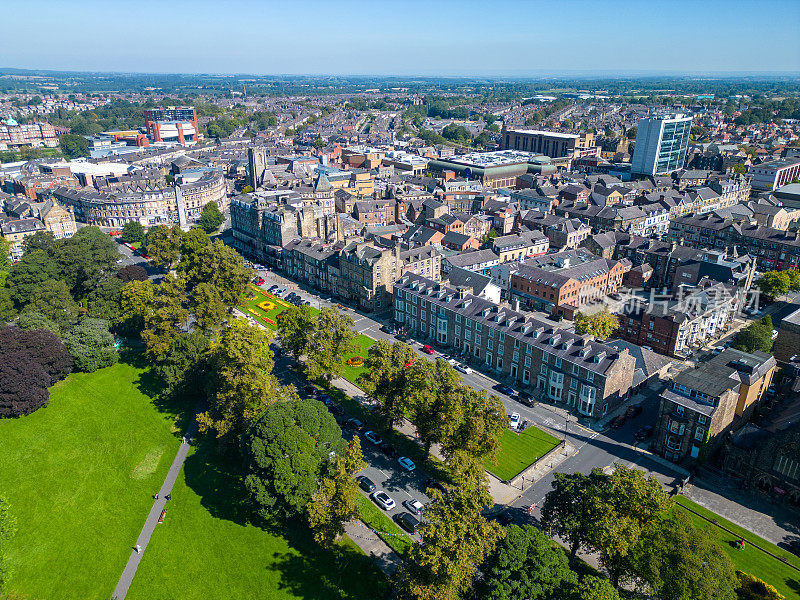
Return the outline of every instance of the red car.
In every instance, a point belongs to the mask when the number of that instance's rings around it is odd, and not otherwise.
[[[256,285],[260,286],[264,284],[265,283],[265,279],[263,278],[258,278],[256,281]]]
[[[430,355],[436,354],[435,353],[434,349],[430,346],[425,344],[422,348],[422,352],[423,352]]]

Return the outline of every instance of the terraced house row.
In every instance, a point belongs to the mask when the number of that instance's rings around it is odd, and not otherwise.
[[[468,287],[452,288],[422,276],[406,274],[395,283],[393,297],[394,319],[413,335],[434,340],[437,344],[457,349],[489,370],[511,378],[519,389],[530,389],[533,395],[559,404],[584,416],[599,418],[618,407],[631,393],[636,361],[627,349],[599,342],[589,335],[580,335],[554,327],[520,312],[473,295]]]

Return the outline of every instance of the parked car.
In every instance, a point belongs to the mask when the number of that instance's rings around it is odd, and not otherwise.
[[[771,339],[774,340],[777,338],[778,334],[778,330],[773,329],[771,333]]]
[[[371,499],[383,509],[387,511],[392,510],[396,505],[395,501],[384,491],[377,491],[370,494]]]
[[[414,471],[416,467],[414,462],[410,458],[406,457],[398,457],[398,463],[406,470],[410,472]]]
[[[398,452],[392,445],[387,442],[384,442],[379,445],[379,450],[385,455],[391,458],[394,458],[398,456]]]
[[[403,502],[404,507],[408,509],[412,514],[417,515],[421,515],[424,508],[424,505],[418,500],[411,498]]]
[[[641,414],[642,410],[642,404],[635,404],[637,405],[632,405],[627,408],[625,415],[628,418],[633,418]]]
[[[446,493],[446,488],[439,481],[434,479],[428,476],[425,480],[425,485],[426,489],[431,488],[436,489],[443,493]]]
[[[255,283],[259,286],[263,285],[265,283],[265,279],[261,277],[260,277],[256,279]]]
[[[517,429],[520,424],[521,417],[519,413],[514,412],[509,415],[509,426],[513,429]]]
[[[372,492],[377,488],[372,480],[365,476],[357,476],[356,479],[361,489],[368,493]]]
[[[335,416],[343,416],[345,413],[344,409],[339,405],[334,403],[331,403],[328,407],[329,412]]]
[[[384,324],[380,327],[380,331],[384,332],[385,333],[393,333],[393,329],[390,325],[386,324]]]
[[[626,423],[626,419],[625,415],[619,415],[613,419],[610,424],[611,428],[616,429],[621,428]]]
[[[520,391],[517,400],[522,404],[529,407],[533,407],[535,404],[533,397],[529,392],[525,391]]]
[[[315,386],[311,385],[305,385],[303,389],[304,393],[310,396],[315,397],[318,395],[319,391]]]
[[[639,429],[634,436],[636,441],[643,441],[647,439],[653,435],[654,431],[654,426],[648,425]]]
[[[500,392],[510,397],[514,395],[514,390],[509,386],[505,384],[498,384],[493,388]]]
[[[355,418],[350,418],[352,419],[348,419],[345,423],[345,426],[351,429],[358,430],[359,430],[363,427],[363,423],[359,420]]]
[[[326,406],[328,406],[333,403],[333,401],[331,397],[327,394],[319,394],[316,398]]]
[[[468,374],[472,373],[472,369],[468,366],[467,365],[462,363],[459,363],[454,366],[455,370],[456,370],[464,374]]]
[[[274,284],[268,290],[270,293],[274,293],[276,291],[280,288],[280,286],[276,284]]]
[[[434,349],[429,345],[424,345],[421,350],[425,353],[430,355],[434,355],[435,353]]]
[[[723,352],[725,348],[722,346],[716,346],[711,349],[712,355],[716,356]]]
[[[418,527],[420,523],[418,519],[414,516],[407,512],[403,512],[395,516],[394,519],[400,526],[408,532],[413,534],[416,533]]]
[[[374,445],[380,445],[383,441],[380,435],[372,430],[365,432],[364,437]]]

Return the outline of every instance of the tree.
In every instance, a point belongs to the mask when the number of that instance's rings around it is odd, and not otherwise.
[[[24,255],[21,260],[12,267],[8,277],[7,283],[11,293],[11,297],[17,307],[23,307],[28,303],[34,289],[43,282],[57,277],[58,266],[52,258],[43,250],[35,250]]]
[[[750,574],[740,571],[736,571],[736,575],[739,582],[738,596],[740,600],[786,600],[784,596],[781,594],[772,586]]]
[[[431,500],[424,511],[427,521],[421,525],[420,532],[425,544],[415,544],[408,550],[408,558],[401,566],[396,575],[396,581],[401,597],[422,600],[457,600],[471,585],[476,568],[493,549],[503,533],[502,526],[483,517],[482,510],[493,503],[488,491],[483,467],[475,464],[461,472],[453,485],[447,487],[447,493],[434,489],[427,490]]]
[[[131,281],[125,284],[120,294],[120,310],[119,323],[125,331],[139,333],[144,329],[147,319],[152,312],[155,301],[155,291],[153,283],[149,280]]]
[[[308,304],[298,306],[292,306],[280,313],[277,317],[277,330],[282,346],[290,350],[296,359],[307,353],[312,336],[316,330],[317,318],[314,310]]]
[[[638,127],[637,126],[633,126],[626,131],[626,137],[631,140],[635,140],[637,136],[638,131]]]
[[[341,376],[343,371],[345,356],[356,348],[354,341],[356,334],[353,330],[353,319],[332,307],[322,308],[318,318],[318,324],[313,336],[309,343],[306,370],[311,379],[322,378],[329,382]]]
[[[190,291],[200,283],[205,282],[212,284],[220,294],[223,304],[228,307],[236,306],[240,301],[252,277],[252,271],[245,266],[243,257],[218,239],[192,254],[183,256],[178,270],[186,275],[187,281],[187,286]]]
[[[167,394],[176,395],[200,389],[205,369],[205,354],[209,344],[208,339],[198,331],[188,333],[180,333],[172,342],[168,352],[155,363],[154,369],[164,383]]]
[[[588,333],[599,339],[606,339],[614,333],[619,327],[619,320],[617,316],[609,312],[607,308],[604,309],[591,315],[585,315],[579,312],[575,318],[575,332],[582,335]]]
[[[220,226],[224,223],[225,219],[224,215],[220,211],[215,202],[207,202],[204,206],[201,212],[201,216],[198,220],[198,224],[205,233],[210,234],[217,232]]]
[[[115,364],[118,359],[118,354],[114,346],[115,338],[109,331],[110,323],[107,319],[85,318],[73,328],[64,338],[64,344],[72,355],[75,361],[75,369],[85,372],[93,372],[101,368]]]
[[[610,582],[605,578],[589,575],[585,575],[580,582],[575,588],[572,594],[568,596],[569,600],[620,600],[619,594]]]
[[[137,243],[142,244],[145,242],[146,237],[144,228],[139,221],[129,221],[122,227],[122,241],[129,244]]]
[[[179,250],[181,257],[181,265],[182,270],[186,270],[185,265],[190,264],[194,261],[197,254],[204,248],[210,245],[211,241],[206,232],[199,228],[194,228],[181,235],[179,246]]]
[[[147,239],[146,251],[153,263],[164,268],[169,271],[177,260],[179,255],[179,246],[181,235],[181,229],[177,226],[170,228],[165,225],[158,225],[148,231],[146,241]]]
[[[22,243],[23,253],[33,252],[35,250],[44,250],[50,257],[54,255],[57,242],[52,232],[48,231],[37,231],[34,235],[25,237]]]
[[[522,598],[533,600],[561,600],[577,582],[576,574],[570,569],[566,555],[560,548],[554,547],[550,539],[532,525],[518,526],[512,525],[507,528],[505,538],[499,542],[497,547],[484,563],[481,569],[484,576],[476,591],[476,597],[489,600],[516,600]]]
[[[428,456],[432,444],[449,439],[454,433],[460,422],[449,418],[449,413],[455,400],[451,397],[459,394],[463,385],[461,379],[449,365],[443,361],[430,361],[418,358],[407,375],[409,381],[407,391],[411,405],[418,436],[422,442]]]
[[[58,264],[59,279],[64,280],[71,289],[73,294],[77,298],[81,298],[97,286],[105,275],[115,272],[117,267],[117,260],[121,258],[115,243],[110,236],[96,227],[81,227],[72,237],[58,241],[55,251],[54,257]]]
[[[450,429],[449,434],[442,441],[442,449],[449,462],[451,457],[459,452],[481,462],[493,457],[500,448],[500,438],[508,426],[508,416],[500,399],[495,395],[488,395],[484,390],[475,390],[463,384],[457,393],[449,395],[449,399],[455,401],[450,403],[446,413],[441,415],[442,419],[452,419],[454,427]]]
[[[0,236],[0,288],[5,286],[8,274],[11,268],[11,260],[10,256],[11,248],[11,241]]]
[[[739,331],[734,339],[733,348],[746,352],[752,352],[757,351],[770,352],[773,343],[772,336],[772,328],[773,326],[770,314],[752,323],[745,328]]]
[[[648,524],[634,553],[634,573],[649,585],[651,592],[664,600],[703,600],[711,597],[721,600],[736,600],[738,583],[731,559],[708,530],[695,528],[684,513],[677,513],[664,518],[654,520]]]
[[[197,322],[201,329],[208,333],[215,331],[222,325],[227,315],[227,307],[223,304],[219,290],[210,283],[202,282],[195,287],[192,293],[191,304],[193,313]]]
[[[565,119],[562,123],[562,126],[567,129],[572,129],[574,126],[573,122],[569,119]]]
[[[186,298],[186,284],[185,279],[167,274],[154,289],[152,309],[145,317],[145,328],[142,332],[141,337],[147,348],[148,358],[153,362],[168,351],[172,342],[187,323],[189,315],[183,304]]]
[[[328,466],[328,473],[320,482],[319,488],[307,505],[307,517],[316,542],[324,547],[330,547],[344,532],[344,524],[350,521],[358,515],[356,500],[359,494],[358,487],[353,475],[365,467],[359,436],[354,436],[343,456],[336,456]]]
[[[12,299],[10,290],[0,286],[0,327],[15,317],[17,313]]]
[[[272,374],[274,364],[273,353],[270,348],[270,335],[266,332],[250,326],[246,321],[238,319],[222,332],[210,350],[206,386],[208,409],[198,417],[200,432],[213,432],[223,445],[232,443],[279,397],[278,382]]]
[[[119,323],[121,315],[121,297],[125,284],[119,277],[106,276],[99,284],[87,297],[87,313],[90,317],[109,320],[112,324]]]
[[[640,540],[647,525],[658,519],[671,507],[671,501],[660,483],[652,476],[645,478],[643,471],[616,463],[614,472],[609,476],[608,484],[602,488],[601,494],[593,499],[598,516],[590,533],[589,543],[600,555],[600,562],[607,570],[612,584],[618,588],[622,577],[632,575],[635,571],[635,555],[633,551]]]
[[[67,284],[60,280],[51,279],[42,282],[33,289],[27,305],[24,310],[39,313],[43,315],[55,323],[63,330],[77,319],[78,306],[73,299]]]
[[[125,283],[132,281],[143,281],[148,279],[147,270],[140,265],[127,265],[119,269],[116,276]]]
[[[5,586],[9,580],[11,572],[9,562],[7,555],[7,549],[10,541],[16,531],[16,524],[14,519],[11,514],[9,505],[6,499],[0,495],[0,597],[4,597],[3,595]]]
[[[41,329],[50,331],[57,336],[61,336],[61,328],[50,319],[40,313],[32,311],[26,311],[19,315],[15,325],[24,330],[37,330]]]
[[[400,342],[392,343],[386,340],[380,340],[371,347],[365,361],[366,368],[360,379],[361,386],[368,394],[379,402],[377,413],[382,420],[385,427],[389,428],[400,421],[411,408],[411,397],[409,391],[409,369],[413,367],[418,357],[411,347]]]
[[[551,491],[545,496],[541,519],[543,530],[551,536],[558,536],[568,544],[570,564],[574,564],[575,558],[579,549],[590,544],[595,523],[599,518],[600,508],[594,500],[602,495],[602,489],[608,485],[608,476],[599,469],[594,469],[587,475],[580,473],[555,473]]]
[[[774,299],[791,291],[796,291],[800,290],[800,275],[797,271],[791,270],[776,271],[772,270],[764,273],[755,284],[759,290],[767,296]]]
[[[88,157],[90,154],[89,145],[87,139],[81,135],[65,134],[59,138],[59,145],[63,154],[68,158],[72,159],[80,157]]]
[[[320,402],[307,399],[272,403],[248,428],[242,438],[242,451],[246,467],[244,482],[255,514],[264,521],[277,517],[295,517],[303,514],[308,503],[318,488],[318,481],[323,473],[331,452],[344,454],[345,446],[340,429],[334,418]]]

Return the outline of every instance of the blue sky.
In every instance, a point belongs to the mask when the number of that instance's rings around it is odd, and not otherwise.
[[[580,74],[632,72],[800,72],[800,0],[629,0],[517,0],[425,0],[327,0],[256,1],[252,0],[103,0],[3,0],[2,5],[3,24],[0,39],[0,66],[38,69],[191,73],[466,75],[522,76],[546,73]]]

